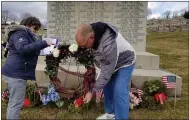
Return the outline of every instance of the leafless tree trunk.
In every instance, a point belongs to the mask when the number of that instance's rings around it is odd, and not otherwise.
[[[22,20],[32,16],[34,16],[30,13],[23,13],[21,16],[21,18]]]
[[[148,12],[147,18],[148,17],[149,19],[149,17],[152,13],[151,9],[148,9],[147,13]]]
[[[3,12],[2,10],[2,15],[1,20],[2,18],[2,23],[6,24],[8,20],[10,17],[10,12],[8,10],[4,10]]]
[[[10,17],[11,20],[15,23],[17,19],[18,18],[16,14],[11,14]]]
[[[171,16],[171,11],[167,11],[163,13],[163,15],[165,19],[169,19]]]
[[[178,11],[174,11],[173,14],[173,18],[179,17],[178,16],[179,11],[178,13]]]

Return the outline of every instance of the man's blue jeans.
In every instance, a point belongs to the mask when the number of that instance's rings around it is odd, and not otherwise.
[[[6,76],[3,76],[3,79],[6,81],[8,89],[10,93],[8,105],[7,110],[7,119],[20,119],[20,111],[23,106],[24,102],[26,89],[26,85],[27,81],[22,79],[14,78]]]
[[[112,75],[111,79],[104,88],[103,90],[104,92],[104,104],[106,113],[113,114],[115,114],[115,119],[128,119],[129,113],[129,85],[131,78],[134,67],[134,63],[133,65],[123,68],[122,68],[115,72],[116,73]]]

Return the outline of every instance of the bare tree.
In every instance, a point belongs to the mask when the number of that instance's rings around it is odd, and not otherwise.
[[[178,13],[178,11],[174,11],[173,14],[173,18],[179,17],[178,16],[179,11]]]
[[[19,17],[15,14],[12,14],[11,13],[10,18],[13,22],[14,24],[18,18]]]
[[[22,20],[32,16],[34,16],[30,13],[26,13],[28,12],[24,13],[21,15],[21,18]]]
[[[10,17],[10,12],[8,10],[4,10],[2,11],[2,15],[1,20],[2,18],[2,23],[6,24],[8,20]]]
[[[156,19],[160,20],[163,19],[163,18],[164,17],[160,16]]]
[[[187,8],[183,8],[185,9],[181,9],[180,12],[180,16],[182,16],[187,12]]]
[[[147,13],[148,12],[147,18],[148,17],[152,14],[152,13],[151,9],[148,9]]]
[[[169,11],[164,12],[163,15],[165,19],[169,19],[171,15],[171,11],[167,10]]]

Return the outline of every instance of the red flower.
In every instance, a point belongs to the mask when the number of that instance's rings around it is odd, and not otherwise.
[[[163,104],[166,99],[166,97],[165,93],[159,93],[161,94],[156,94],[154,95],[154,99],[158,102],[160,102],[160,104]]]
[[[76,108],[80,107],[83,103],[83,99],[84,98],[80,97],[74,101],[74,104]]]
[[[31,103],[26,97],[24,100],[24,107],[27,107],[31,105]]]

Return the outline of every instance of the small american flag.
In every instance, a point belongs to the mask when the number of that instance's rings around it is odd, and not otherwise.
[[[176,76],[163,76],[162,79],[163,84],[167,87],[165,88],[176,88]]]
[[[8,88],[7,88],[3,91],[2,96],[2,100],[5,101],[9,99],[9,95],[10,95]]]
[[[135,86],[132,82],[131,85],[130,92],[132,93],[136,93],[137,94],[140,101],[141,103],[142,99],[143,91],[137,88],[136,85]]]

